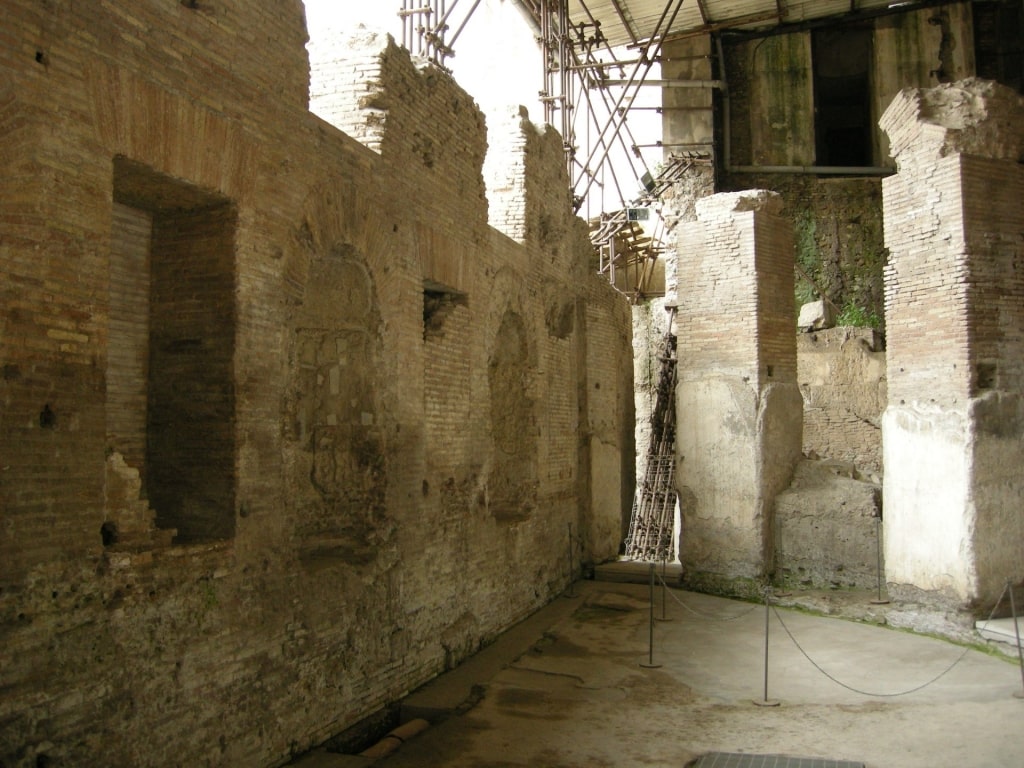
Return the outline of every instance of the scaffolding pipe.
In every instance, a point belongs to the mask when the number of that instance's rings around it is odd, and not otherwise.
[[[652,65],[650,59],[652,46],[655,52],[654,56],[659,55],[662,42],[658,34],[661,30],[671,6],[671,1],[665,8],[655,29],[655,36],[645,49],[641,57],[642,64],[638,64],[629,78],[630,82],[634,82],[640,73],[640,69],[644,66],[644,72],[640,79],[641,85]],[[601,133],[601,140],[610,125],[614,125],[616,134],[621,129],[621,125],[625,118],[624,114],[616,121],[616,115],[630,91],[631,86],[627,86],[617,101],[611,119]],[[684,0],[678,0],[674,11],[665,28],[670,29],[682,6]],[[575,196],[575,184],[574,188],[574,197],[580,201],[589,191],[591,185],[588,181],[581,194]],[[597,155],[597,150],[592,150],[584,165],[589,167]],[[631,106],[636,97],[636,91],[629,98],[629,106]]]
[[[719,80],[646,80],[638,85],[638,87],[648,86],[666,88],[724,88],[724,83]],[[626,80],[614,79],[605,79],[600,81],[600,85],[605,86],[630,86],[632,83]]]
[[[620,130],[616,137],[629,163],[630,169],[637,179],[639,176],[631,154],[628,150],[627,139],[635,146],[635,140],[629,127],[624,125],[626,135],[625,139]],[[584,88],[583,95],[588,108],[587,111],[596,130],[600,128],[593,106],[590,91]],[[625,204],[625,199],[614,166],[609,166],[615,186],[619,193],[620,203]],[[600,91],[603,105],[609,114],[609,120],[614,110],[609,105],[607,92]],[[606,145],[604,158],[606,159],[611,148],[610,144]],[[645,163],[643,170],[647,170]],[[603,146],[604,141],[600,140]]]
[[[634,145],[634,147],[641,148],[675,147],[705,148],[714,146],[711,142],[667,142],[658,141],[651,143]]]
[[[453,48],[455,43],[480,5],[481,0],[476,0],[470,9],[460,25],[456,30],[451,39],[446,45],[449,51],[451,56],[455,56]]]
[[[584,75],[580,73],[579,78],[583,96],[586,101],[591,120],[595,129],[600,129],[587,85],[584,79]],[[591,47],[587,46],[586,51],[587,63],[581,63],[578,55],[574,54],[574,67],[583,70],[588,64],[605,66],[604,62],[597,60]],[[617,137],[620,146],[635,178],[640,179],[626,140],[620,133]],[[614,51],[602,36],[595,37],[595,41],[603,44],[604,49],[612,60],[608,65],[623,68],[623,63],[618,62]],[[620,204],[625,207],[625,197],[614,166],[607,164],[618,194]],[[608,92],[600,90],[602,101],[610,120],[617,110],[609,104]],[[599,33],[600,25],[583,0],[580,0],[580,4],[592,24]],[[624,124],[629,144],[635,144],[635,140],[630,129]],[[604,156],[606,160],[611,147],[607,146]],[[646,164],[641,159],[644,171],[649,172]],[[588,139],[590,135],[590,122],[587,126]],[[639,63],[639,59],[633,63]],[[606,164],[602,161],[602,167]]]

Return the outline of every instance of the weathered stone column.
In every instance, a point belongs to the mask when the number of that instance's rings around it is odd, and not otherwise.
[[[899,173],[883,181],[885,241],[891,254],[884,278],[888,349],[888,405],[883,418],[885,560],[890,592],[955,605],[990,605],[999,596],[1006,578],[1024,576],[1024,323],[1024,169],[1019,163],[1024,147],[1024,103],[1014,91],[991,82],[972,79],[928,89],[904,89],[891,104],[879,122],[889,137]]]
[[[784,490],[801,455],[802,402],[796,379],[796,329],[791,226],[779,216],[781,197],[770,191],[715,194],[696,203],[698,221],[684,225],[680,236],[679,273],[677,432],[678,472],[682,525],[679,550],[686,582],[692,586],[737,593],[755,593],[755,581],[771,570],[771,521],[775,495]]]

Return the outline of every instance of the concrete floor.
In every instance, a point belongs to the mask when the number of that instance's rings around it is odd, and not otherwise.
[[[424,716],[432,725],[378,760],[316,751],[295,762],[302,768],[421,768],[440,766],[451,768],[682,766],[709,752],[740,753],[853,761],[871,768],[1001,768],[1024,765],[1022,680],[1015,658],[988,654],[933,638],[779,607],[768,615],[767,699],[765,695],[765,607],[672,589],[655,592],[653,668],[643,666],[651,661],[649,590],[644,584],[585,581],[456,669],[415,692],[403,702],[402,720]],[[859,692],[840,686],[824,673]],[[892,696],[925,685],[914,693]]]

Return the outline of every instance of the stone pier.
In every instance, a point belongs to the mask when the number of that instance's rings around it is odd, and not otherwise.
[[[779,216],[781,197],[769,191],[717,194],[696,203],[698,221],[685,225],[680,237],[679,268],[677,434],[678,472],[682,525],[679,549],[685,580],[691,587],[755,593],[758,581],[771,570],[772,512],[775,496],[786,488],[801,454],[802,402],[796,379],[796,360],[792,234],[789,224]]]
[[[884,114],[880,124],[889,137],[899,172],[884,181],[885,241],[890,253],[886,270],[885,301],[888,338],[888,405],[883,418],[885,559],[887,579],[893,596],[925,597],[957,607],[976,607],[984,613],[999,596],[1007,578],[1020,579],[1024,562],[1024,397],[1024,275],[1021,264],[1024,253],[1024,168],[1019,164],[1024,146],[1024,104],[1017,93],[993,82],[973,79],[926,89],[902,90]]]

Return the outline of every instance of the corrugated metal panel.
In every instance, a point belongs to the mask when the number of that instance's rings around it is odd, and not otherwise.
[[[850,0],[791,0],[787,5],[787,13],[786,20],[792,22],[846,13],[850,10]]]
[[[590,21],[585,9],[589,9],[591,15],[601,22],[602,31],[612,46],[627,45],[648,39],[653,35],[662,16],[668,7],[668,19],[678,0],[618,0],[614,2],[607,0],[568,0],[568,7],[571,20],[576,23]],[[684,0],[684,6],[697,7],[695,0]],[[679,28],[678,22],[673,28]]]
[[[893,0],[788,0],[779,4],[776,0],[703,0],[700,4],[695,0],[682,0],[683,3],[668,34],[683,33],[701,28],[706,24],[732,24],[744,19],[757,19],[744,27],[770,27],[777,23],[794,22],[848,14],[852,11],[883,8],[891,4]],[[612,46],[630,45],[650,39],[658,29],[659,20],[671,18],[679,0],[566,0],[570,18],[575,23],[589,23],[593,18],[601,23],[602,31]],[[707,19],[701,14],[700,5],[706,9]],[[781,6],[784,16],[777,16]]]
[[[690,2],[685,3],[676,20],[673,31],[698,28],[704,25],[705,21],[696,3]]]

